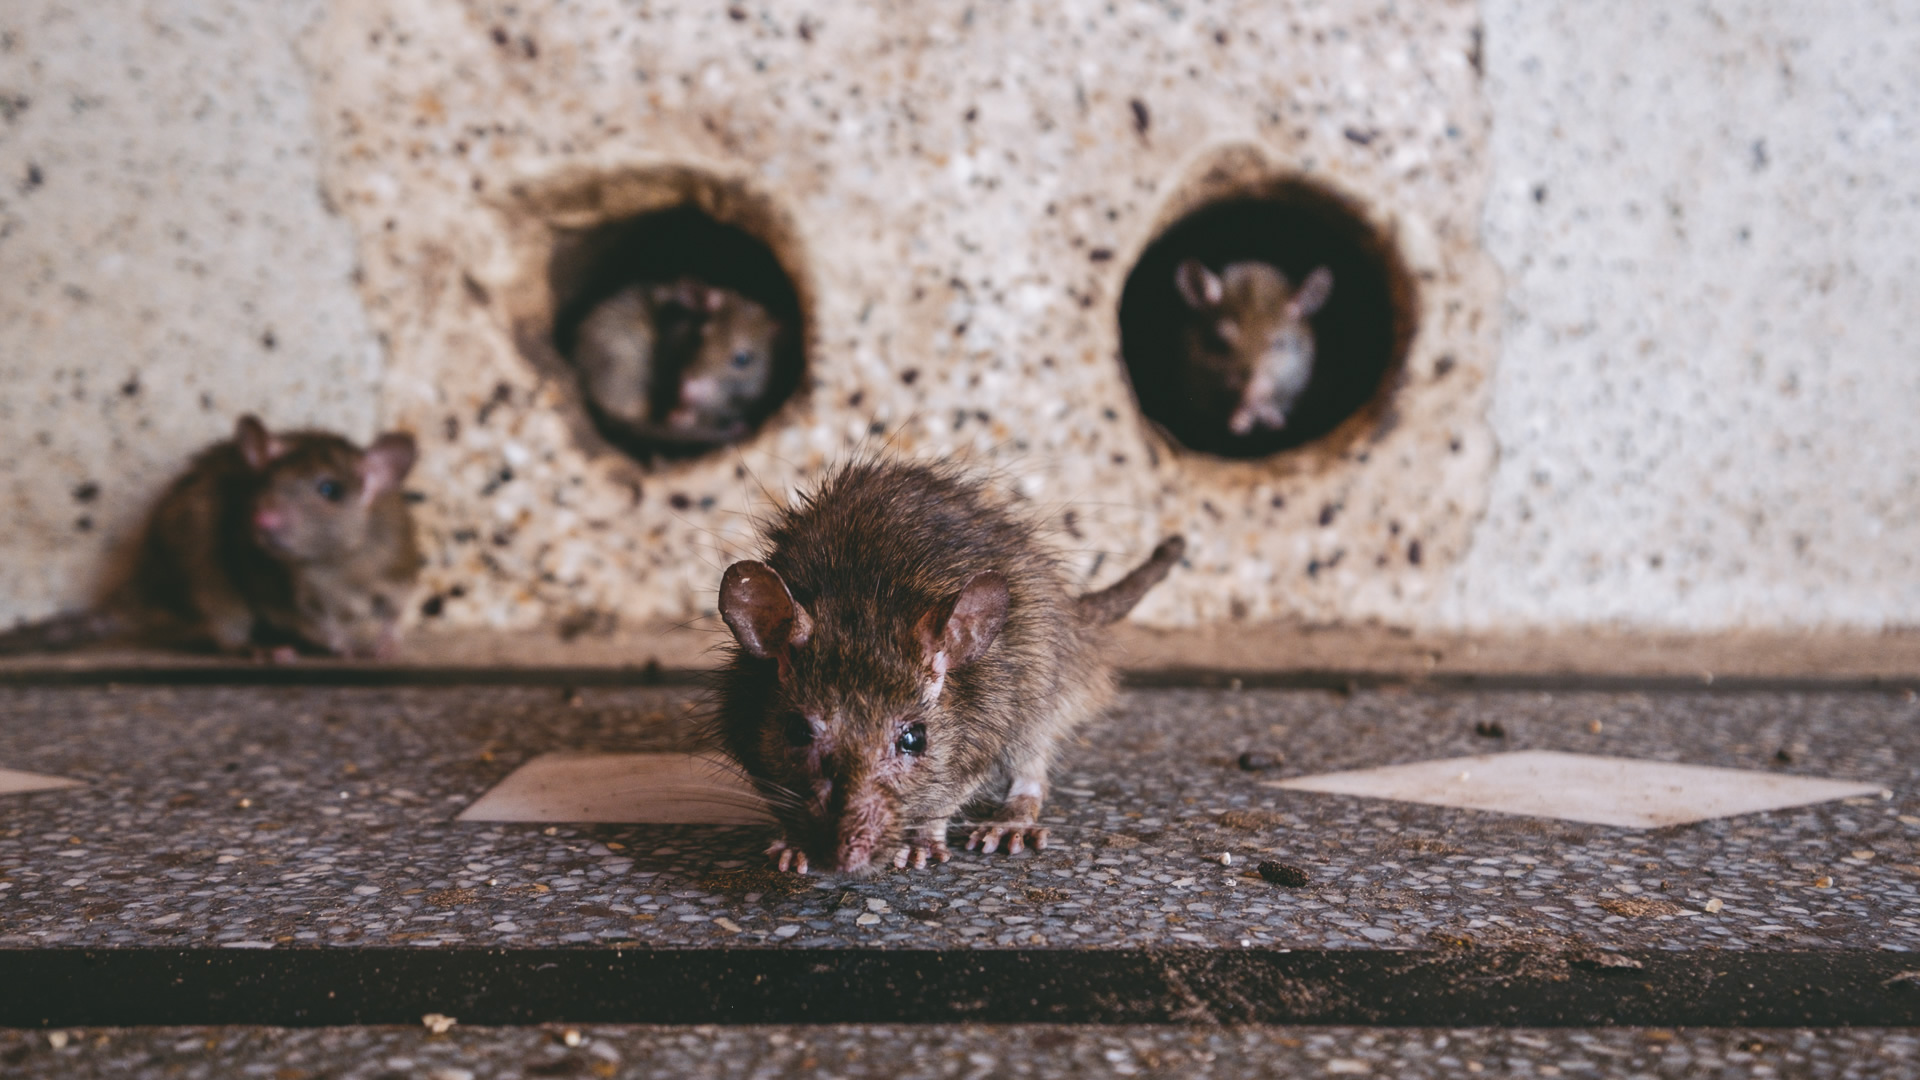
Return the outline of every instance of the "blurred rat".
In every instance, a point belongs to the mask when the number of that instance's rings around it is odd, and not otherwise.
[[[749,418],[766,396],[772,383],[782,325],[764,306],[734,290],[708,285],[690,277],[670,282],[643,282],[630,285],[594,307],[581,324],[573,358],[588,396],[604,417],[640,436],[679,442],[725,442],[747,433]]]
[[[1285,426],[1290,412],[1313,378],[1316,340],[1309,319],[1327,302],[1333,287],[1332,273],[1325,267],[1316,268],[1294,289],[1281,271],[1266,262],[1242,261],[1229,264],[1216,274],[1195,258],[1182,261],[1175,270],[1175,289],[1195,316],[1184,330],[1184,394],[1188,409],[1205,413],[1211,424],[1225,411],[1229,430],[1237,437]]]
[[[386,655],[394,645],[397,624],[422,565],[413,518],[400,485],[415,460],[415,442],[408,433],[388,432],[363,451],[341,436],[320,430],[273,434],[250,414],[239,419],[234,438],[203,451],[160,499],[149,521],[133,575],[95,611],[60,616],[0,634],[0,653],[76,646],[103,639],[124,637],[208,642],[221,651],[290,660],[300,646],[353,657]]]
[[[966,846],[992,853],[1004,838],[1011,853],[1045,845],[1048,831],[1038,824],[1050,765],[1062,737],[1108,704],[1114,684],[1101,647],[1101,628],[1121,618],[1184,556],[1183,539],[1165,539],[1146,562],[1105,591],[1073,597],[1060,558],[1037,539],[1035,527],[986,486],[953,468],[870,461],[843,466],[772,525],[765,561],[739,561],[725,571],[718,608],[739,646],[720,681],[716,740],[753,781],[784,828],[769,852],[782,870],[820,865],[856,874],[946,860],[948,820],[990,785],[1007,785],[998,817],[973,829]]]

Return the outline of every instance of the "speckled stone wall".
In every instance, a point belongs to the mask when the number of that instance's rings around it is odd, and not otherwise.
[[[1112,577],[1170,530],[1190,535],[1193,566],[1141,609],[1148,621],[1379,616],[1416,604],[1466,544],[1493,457],[1482,411],[1499,294],[1491,263],[1474,242],[1484,187],[1485,110],[1472,60],[1476,12],[1468,5],[1424,6],[1402,16],[1342,7],[1175,9],[1043,3],[967,8],[912,4],[850,6],[809,15],[742,6],[342,3],[305,47],[326,127],[329,189],[361,237],[371,314],[391,345],[384,404],[399,421],[428,435],[421,475],[444,623],[518,628],[592,611],[679,618],[709,605],[719,566],[751,550],[751,511],[849,453],[876,447],[991,466],[1053,522],[1089,577]],[[1417,281],[1418,334],[1387,408],[1313,449],[1268,462],[1235,464],[1176,453],[1140,419],[1117,357],[1115,302],[1134,258],[1171,219],[1207,200],[1299,175],[1351,199],[1398,246]],[[572,386],[527,361],[515,340],[543,330],[553,230],[589,226],[694,197],[772,240],[810,308],[810,380],[801,397],[738,451],[648,472],[581,437]]]
[[[175,2],[60,3],[49,0],[11,0],[0,8],[0,553],[0,620],[81,603],[96,591],[141,524],[148,504],[194,449],[231,433],[237,414],[256,409],[278,425],[328,425],[363,439],[372,435],[383,356],[352,280],[356,260],[354,236],[325,203],[308,77],[292,47],[318,5]]]
[[[1674,629],[1911,625],[1919,608],[1920,380],[1909,323],[1920,229],[1914,106],[1920,95],[1920,27],[1898,5],[1850,4],[1816,11],[1452,3],[1383,10],[1351,4],[722,5],[366,0],[275,6],[20,2],[0,10],[0,406],[8,514],[0,522],[0,617],[38,614],[84,599],[169,472],[243,409],[365,436],[393,424],[419,433],[433,628],[598,628],[698,615],[724,563],[751,549],[752,514],[832,460],[876,448],[974,461],[1029,498],[1090,579],[1103,582],[1173,528],[1194,540],[1192,562],[1137,613],[1156,626],[1259,620],[1422,629],[1635,626]],[[1345,197],[1394,249],[1411,285],[1412,346],[1380,400],[1324,443],[1262,463],[1180,454],[1139,418],[1118,360],[1114,305],[1136,257],[1184,211],[1294,177]],[[545,272],[558,234],[689,199],[766,237],[791,272],[808,312],[809,385],[755,437],[713,458],[647,469],[604,447],[540,347],[552,313]]]

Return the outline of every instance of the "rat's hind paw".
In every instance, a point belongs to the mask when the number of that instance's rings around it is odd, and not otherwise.
[[[1048,829],[1030,821],[999,821],[977,827],[972,830],[966,848],[973,851],[977,846],[983,853],[993,853],[1004,837],[1008,854],[1021,854],[1029,843],[1036,851],[1045,848],[1049,833]]]
[[[903,846],[895,853],[892,864],[897,869],[906,869],[910,864],[913,869],[922,869],[926,867],[930,857],[939,863],[950,861],[951,853],[943,837],[929,840],[916,839]]]
[[[808,861],[806,853],[798,847],[790,846],[787,840],[783,838],[774,841],[767,850],[767,855],[775,859],[778,870],[785,872],[791,870],[802,875],[808,874]]]

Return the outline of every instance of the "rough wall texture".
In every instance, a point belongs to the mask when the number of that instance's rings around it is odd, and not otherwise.
[[[1472,239],[1483,192],[1484,116],[1471,63],[1472,8],[1433,6],[1411,22],[1326,8],[1256,20],[1261,4],[1209,12],[1041,3],[972,9],[883,4],[859,16],[788,17],[716,6],[476,4],[367,0],[340,3],[307,48],[331,145],[329,187],[362,237],[371,314],[391,343],[386,405],[430,441],[418,482],[440,558],[432,573],[447,623],[521,627],[578,609],[677,617],[709,604],[718,567],[747,551],[759,489],[786,491],[851,450],[876,447],[995,466],[1059,526],[1089,572],[1105,552],[1136,559],[1169,529],[1194,537],[1193,571],[1152,598],[1143,616],[1164,621],[1291,615],[1322,619],[1403,611],[1464,545],[1492,454],[1479,389],[1492,344],[1493,275]],[[1250,182],[1300,172],[1351,196],[1413,255],[1423,325],[1389,423],[1341,447],[1256,465],[1171,454],[1139,419],[1116,356],[1115,302],[1132,259],[1172,215]],[[543,328],[552,228],[590,226],[698,194],[700,174],[767,206],[753,220],[783,254],[811,308],[811,390],[740,450],[643,475],[622,457],[579,444],[564,408],[573,386],[542,375],[515,347],[517,327]],[[1444,354],[1468,361],[1439,382],[1434,364]]]
[[[1507,273],[1506,329],[1491,411],[1503,453],[1491,505],[1447,610],[1475,625],[1618,621],[1683,627],[1916,624],[1920,612],[1920,331],[1920,10],[1904,3],[1546,6],[1493,0],[1487,6],[1495,175],[1486,215],[1486,242]]]
[[[245,408],[367,437],[381,420],[418,431],[438,626],[476,628],[690,616],[706,605],[720,565],[748,548],[752,511],[838,456],[879,446],[990,465],[1053,520],[1083,571],[1102,580],[1174,527],[1197,541],[1192,565],[1139,612],[1161,626],[1238,619],[1507,629],[1611,623],[1686,629],[1909,624],[1920,609],[1912,295],[1920,215],[1914,106],[1920,95],[1920,29],[1891,4],[1805,12],[1447,3],[1381,11],[1356,5],[823,5],[806,15],[749,6],[352,0],[307,6],[21,3],[0,14],[0,447],[10,512],[0,526],[0,614],[33,615],[79,600],[170,470]],[[1294,175],[1351,199],[1409,271],[1419,332],[1377,407],[1327,443],[1268,463],[1219,462],[1176,453],[1138,417],[1117,359],[1114,307],[1133,259],[1182,211]],[[571,388],[540,363],[549,253],[561,232],[690,198],[761,233],[786,263],[809,310],[810,387],[749,443],[715,458],[648,471],[587,434]]]
[[[16,0],[0,7],[0,509],[0,610],[8,619],[82,602],[94,592],[143,519],[146,506],[194,448],[230,433],[236,414],[252,408],[285,425],[319,424],[366,438],[373,427],[382,357],[351,279],[356,258],[352,233],[323,203],[309,82],[293,51],[294,41],[318,10],[316,5],[178,2],[94,4]]]

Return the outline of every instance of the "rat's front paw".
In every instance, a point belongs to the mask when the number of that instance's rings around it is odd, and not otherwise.
[[[930,858],[942,864],[950,860],[951,853],[943,837],[937,837],[929,839],[913,838],[896,852],[893,859],[893,866],[897,869],[906,869],[910,864],[913,869],[922,869],[926,867]]]
[[[993,853],[1004,838],[1008,854],[1021,854],[1029,843],[1036,851],[1045,848],[1050,830],[1031,821],[997,821],[976,827],[971,832],[966,848],[973,851],[977,846],[983,853]]]
[[[808,859],[804,850],[790,844],[784,837],[774,841],[767,850],[767,855],[774,860],[778,870],[785,872],[791,870],[803,875],[808,873]]]

